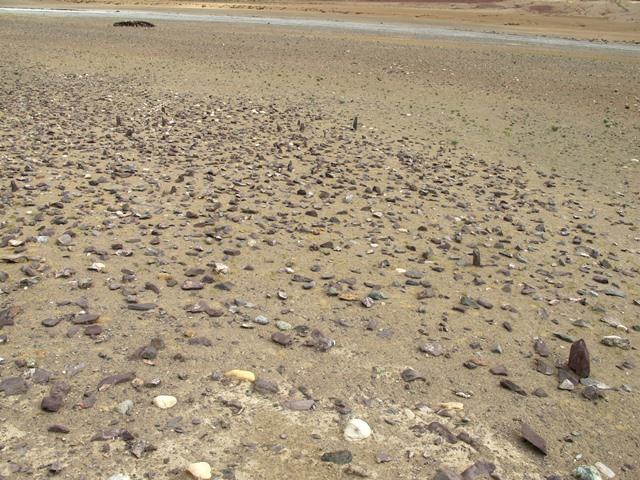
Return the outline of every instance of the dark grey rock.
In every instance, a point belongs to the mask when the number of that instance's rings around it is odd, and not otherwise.
[[[5,396],[10,396],[23,394],[28,391],[28,387],[26,383],[22,377],[12,377],[7,379],[0,382],[0,392],[4,392]]]
[[[351,463],[353,459],[352,453],[347,450],[339,450],[341,451],[330,452],[324,453],[321,458],[321,461],[326,462],[333,463],[339,465],[345,465]]]

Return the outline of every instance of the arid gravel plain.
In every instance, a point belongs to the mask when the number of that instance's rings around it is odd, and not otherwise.
[[[498,479],[640,479],[640,357],[640,59],[638,2],[304,3],[43,3],[31,1],[0,6],[66,9],[60,14],[0,12],[0,478],[129,479]],[[153,22],[154,28],[113,26],[125,20]],[[76,16],[71,10],[108,11],[90,16]],[[233,21],[209,21],[210,15],[239,17]]]

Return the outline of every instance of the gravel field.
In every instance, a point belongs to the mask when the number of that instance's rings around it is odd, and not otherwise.
[[[0,478],[139,479],[391,478],[440,480],[503,479],[638,479],[640,283],[640,174],[640,58],[631,41],[616,43],[602,30],[596,45],[516,41],[281,25],[149,19],[156,27],[113,27],[129,9],[272,16],[286,18],[397,22],[435,28],[460,26],[512,35],[503,21],[480,28],[476,9],[498,10],[497,4],[373,5],[369,3],[217,5],[171,10],[167,4],[73,4],[74,8],[120,9],[120,18],[0,13],[0,391]],[[581,18],[571,3],[538,3],[572,11],[573,22],[597,23],[598,15],[624,26],[615,35],[634,37],[636,4],[591,3]],[[554,38],[560,20],[528,3],[521,24],[540,25],[538,33]]]

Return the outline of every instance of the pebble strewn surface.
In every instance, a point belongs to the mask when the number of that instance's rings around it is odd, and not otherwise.
[[[17,58],[15,47],[1,60],[0,191],[0,443],[2,479],[54,475],[64,478],[95,478],[96,469],[107,478],[331,478],[354,477],[451,479],[568,478],[635,478],[638,474],[638,336],[640,331],[638,161],[629,157],[617,178],[599,158],[596,166],[618,190],[597,189],[580,177],[510,155],[500,159],[491,146],[474,152],[416,119],[417,134],[398,135],[374,126],[385,117],[369,117],[363,104],[322,103],[312,95],[281,96],[250,91],[230,95],[188,87],[176,91],[163,85],[179,78],[175,67],[146,76],[130,58],[124,72],[100,71],[82,51],[72,62],[87,62],[85,70]],[[116,29],[128,41],[163,31],[156,29]],[[382,109],[393,108],[393,99],[374,89]],[[54,39],[61,28],[45,22]]]

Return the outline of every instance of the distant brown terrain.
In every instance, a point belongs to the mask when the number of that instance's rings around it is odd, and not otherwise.
[[[270,14],[320,16],[324,18],[353,18],[399,22],[422,23],[468,29],[557,36],[590,40],[618,41],[640,43],[640,1],[599,1],[472,0],[457,0],[446,2],[428,0],[407,2],[403,1],[308,1],[295,2],[278,1],[230,2],[146,0],[132,1],[49,1],[27,0],[18,4],[35,6],[54,5],[75,5],[85,8],[97,8],[101,5],[130,6],[137,8],[183,9],[187,8],[205,12],[211,10],[260,15]],[[8,5],[15,5],[13,1],[3,2]]]

